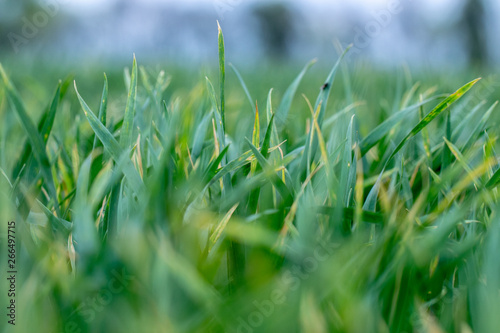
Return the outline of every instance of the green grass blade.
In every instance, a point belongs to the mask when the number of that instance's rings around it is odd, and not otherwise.
[[[428,130],[425,127],[422,131],[422,138],[425,154],[426,152],[427,163],[430,163],[431,155],[431,147],[430,138]],[[419,106],[419,121],[420,121],[424,118],[425,114],[424,113],[423,106]],[[420,95],[420,101],[422,101],[422,95]]]
[[[253,101],[253,100],[245,83],[240,73],[239,72],[233,64],[229,63],[229,66],[232,68],[236,75],[241,85],[250,104],[251,110],[254,111],[253,106],[254,108]]]
[[[269,149],[271,142],[271,138],[273,130],[274,124],[273,119],[274,121],[274,113],[271,117],[267,128],[266,131],[261,150],[262,155],[266,160],[269,156]]]
[[[101,100],[98,117],[101,123],[105,126],[106,126],[107,111],[108,97],[108,80],[106,74],[104,74],[104,85],[102,93]],[[98,144],[98,140],[97,136],[95,136],[93,145],[93,149],[95,149],[96,148]]]
[[[353,45],[349,45],[344,51],[339,58],[333,67],[320,91],[320,92],[315,103],[314,110],[317,110],[319,106],[320,108],[317,120],[320,127],[322,126],[324,116],[330,94],[335,77],[340,64],[345,56],[352,46]]]
[[[316,63],[316,59],[312,59],[309,63],[308,62],[296,78],[287,89],[284,94],[280,104],[276,112],[276,123],[278,128],[282,128],[285,124],[293,100],[298,87],[304,76],[310,67]]]
[[[38,205],[42,211],[47,217],[52,225],[55,229],[63,231],[65,233],[71,229],[73,225],[72,223],[61,218],[56,217],[49,209],[38,200],[37,201]]]
[[[217,225],[213,233],[210,237],[210,244],[208,252],[209,251],[210,252],[213,247],[217,242],[220,238],[228,223],[235,211],[239,205],[239,203],[237,203],[231,208]]]
[[[401,121],[414,110],[418,109],[424,105],[432,101],[443,97],[442,95],[438,95],[425,100],[410,106],[394,114],[374,129],[360,142],[360,148],[362,157],[373,147],[385,136]]]
[[[370,211],[362,210],[361,215],[363,221],[367,223],[382,224],[384,223],[384,215]],[[338,207],[323,206],[317,207],[317,212],[320,214],[330,215],[334,215],[337,211]],[[343,214],[343,219],[354,220],[356,212],[355,208],[349,207],[342,208]]]
[[[464,145],[462,150],[464,151],[470,148],[473,144],[475,136],[482,131],[488,122],[489,119],[492,113],[497,106],[499,102],[497,101],[496,100],[484,114],[480,121],[476,123],[476,124],[473,129],[469,132],[469,136]]]
[[[320,91],[318,96],[313,110],[319,110],[317,121],[320,128],[322,127],[324,115],[334,79],[337,71],[343,58],[352,46],[353,45],[349,45],[344,51],[337,61],[333,67]],[[309,163],[311,158],[315,156],[317,144],[312,135],[307,137],[304,152],[300,166],[299,170],[301,174],[309,169]],[[314,130],[314,125],[312,122],[310,129],[311,135]],[[307,172],[301,177],[307,176]]]
[[[204,179],[204,183],[209,183],[209,185],[213,184],[215,181],[214,177],[217,173],[218,166],[219,166],[224,158],[228,150],[229,146],[226,146],[217,157],[214,161],[212,161],[206,170],[203,179]]]
[[[245,138],[246,141],[253,153],[257,159],[264,172],[268,173],[271,181],[283,198],[285,202],[289,204],[293,201],[293,197],[291,192],[288,188],[283,182],[277,175],[264,157],[261,153],[249,140]]]
[[[410,182],[406,171],[404,159],[401,157],[400,171],[399,174],[401,186],[401,192],[402,198],[403,200],[404,198],[407,209],[410,210],[413,206],[413,194],[412,194]]]
[[[225,115],[225,54],[224,39],[222,31],[219,22],[217,22],[218,26],[218,39],[219,61],[219,73],[220,95],[220,112],[222,121],[222,125],[225,133],[226,126]]]
[[[134,167],[131,161],[127,158],[128,153],[125,153],[121,146],[111,133],[109,131],[99,120],[94,114],[80,95],[77,89],[75,81],[75,90],[81,106],[88,121],[95,133],[109,153],[115,162],[119,165],[123,163],[123,172],[133,188],[138,194],[142,192],[144,185],[137,170]]]
[[[44,113],[38,124],[38,130],[43,139],[45,145],[46,144],[50,135],[56,115],[59,102],[62,96],[61,89],[62,84],[60,82],[57,87],[54,95],[50,104]],[[19,175],[21,169],[26,165],[30,165],[29,169],[26,174],[31,175],[32,171],[32,167],[30,161],[32,158],[32,147],[29,142],[25,146],[16,165],[13,171],[13,177]]]
[[[340,182],[341,198],[343,207],[348,207],[350,202],[350,195],[354,189],[355,180],[352,179],[352,170],[356,169],[353,159],[353,153],[352,149],[353,145],[353,138],[354,114],[351,118],[347,131],[347,140],[345,144],[343,157],[341,160],[341,177]]]
[[[410,131],[401,141],[392,153],[388,159],[387,162],[391,160],[401,149],[409,139],[417,134],[439,115],[446,110],[455,102],[458,100],[477,83],[481,78],[471,81],[459,89],[439,104]]]
[[[198,126],[195,134],[193,140],[192,146],[192,150],[191,154],[192,154],[193,161],[196,161],[197,159],[200,155],[203,148],[205,137],[207,133],[208,125],[212,116],[212,112],[206,114],[201,121]]]
[[[57,87],[55,92],[51,103],[49,107],[47,115],[43,122],[42,129],[41,127],[40,133],[43,139],[44,143],[47,143],[49,137],[52,130],[58,107],[61,96],[61,89],[62,83],[60,82]]]
[[[76,267],[84,268],[85,266],[91,264],[87,261],[88,257],[96,253],[98,244],[98,238],[97,231],[92,220],[91,212],[87,204],[87,200],[89,184],[90,169],[92,160],[92,156],[89,156],[84,162],[81,167],[77,182],[76,193],[74,204],[73,236],[76,242],[76,250],[80,264]]]
[[[56,191],[52,174],[50,162],[46,152],[43,138],[28,115],[22,102],[17,92],[6,74],[2,65],[0,63],[0,75],[1,75],[5,85],[8,99],[12,107],[18,116],[31,144],[35,158],[38,163],[45,181],[45,183],[51,196],[54,200],[56,212],[60,215],[59,206],[57,202],[57,191]]]
[[[133,140],[132,137],[134,129],[134,122],[136,106],[137,86],[137,65],[135,55],[134,56],[130,84],[123,123],[121,128],[120,143],[123,148],[128,149],[131,145]]]
[[[213,177],[207,176],[205,181],[208,181],[208,186],[212,185],[220,179],[224,177],[250,163],[247,159],[251,157],[251,151],[244,152],[240,157],[229,162],[224,166],[217,172],[217,167],[220,162],[214,165],[214,169],[212,173]],[[221,153],[221,154],[226,152],[228,147],[226,147]],[[222,160],[222,157],[219,159]]]
[[[441,159],[441,168],[440,170],[441,176],[451,163],[452,161],[452,153],[449,147],[449,145],[445,145],[443,148]],[[449,110],[446,114],[445,129],[445,136],[444,138],[449,141],[450,139],[451,141],[451,113]]]
[[[216,125],[217,137],[222,150],[225,146],[225,131],[222,118],[219,107],[217,103],[215,95],[215,91],[212,84],[208,78],[206,78],[206,80],[207,88],[212,105],[212,107],[214,110],[214,114]]]
[[[272,106],[272,95],[273,89],[271,88],[268,94],[266,106],[266,114],[268,122],[273,118],[274,114]],[[271,146],[275,146],[279,144],[279,138],[276,123],[274,122],[272,126],[273,131],[272,132],[271,136],[270,143]]]
[[[255,115],[253,132],[252,137],[252,144],[258,148],[259,148],[260,144],[260,123],[258,107],[257,102],[255,105]]]
[[[458,148],[445,137],[443,137],[443,139],[448,147],[450,151],[455,157],[456,159],[462,167],[469,175],[473,180],[476,187],[480,186],[478,179],[474,176],[473,177],[473,172],[466,161],[466,160]]]
[[[473,121],[473,118],[476,113],[486,104],[486,101],[482,101],[476,105],[472,110],[467,112],[467,113],[455,127],[454,125],[452,140],[453,138],[453,142],[459,143],[458,139],[464,132],[468,125],[469,127]]]

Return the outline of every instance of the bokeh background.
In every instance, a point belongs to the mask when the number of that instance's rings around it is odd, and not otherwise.
[[[288,1],[237,0],[1,0],[0,5],[0,56],[3,61],[10,61],[27,66],[39,62],[55,64],[59,67],[96,63],[118,65],[130,62],[132,52],[143,62],[162,62],[191,67],[193,63],[205,65],[213,64],[217,56],[215,37],[217,32],[215,21],[219,20],[225,33],[228,60],[239,66],[253,66],[261,62],[301,63],[315,57],[330,60],[335,54],[334,39],[343,45],[354,44],[354,56],[384,67],[406,65],[437,69],[462,69],[469,66],[498,65],[500,61],[500,43],[496,42],[500,13],[500,2],[491,0],[363,0],[344,1],[336,0]]]

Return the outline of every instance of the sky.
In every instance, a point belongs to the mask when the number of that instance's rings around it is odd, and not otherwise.
[[[219,2],[231,4],[234,3],[241,3],[249,0],[181,0],[183,1],[175,0],[137,0],[143,3],[151,2],[154,3],[175,3],[177,4],[182,3],[187,5],[203,3],[207,4]],[[93,9],[106,5],[106,3],[112,3],[114,0],[72,0],[68,3],[68,7],[78,9],[84,8]],[[444,10],[448,7],[462,1],[458,0],[420,0],[419,2],[424,6],[429,7],[438,11],[440,9]],[[357,4],[365,6],[371,6],[375,7],[387,4],[389,0],[350,0],[349,4]],[[341,2],[344,0],[288,0],[288,1],[297,3],[301,2],[304,3],[320,5],[331,4],[337,2]],[[400,0],[401,2],[408,1],[413,1],[411,0]],[[256,1],[267,1],[265,0],[253,0]]]
[[[97,57],[109,56],[115,58],[117,53],[126,55],[136,53],[185,59],[187,55],[204,59],[217,52],[210,41],[212,36],[207,30],[218,19],[225,30],[229,54],[236,59],[258,59],[264,55],[264,48],[259,46],[263,39],[247,4],[259,3],[269,3],[269,0],[127,0],[129,5],[115,6],[117,2],[126,0],[50,0],[58,2],[63,10],[70,12],[66,19],[56,20],[58,28],[41,30],[40,35],[32,45],[50,50],[51,57],[58,52],[65,57],[72,50],[75,57],[88,49]],[[360,53],[381,62],[408,61],[420,61],[424,59],[460,59],[456,50],[465,45],[456,25],[460,21],[464,0],[280,0],[293,5],[295,29],[291,29],[294,40],[289,51],[296,59],[319,57],[335,50],[332,40],[336,38],[344,45],[367,38],[369,43],[358,43]],[[367,27],[372,26],[375,19],[380,25],[380,12],[390,8],[389,4],[399,2],[403,11],[389,18],[389,24],[381,27],[375,36],[365,36]],[[222,4],[235,8],[222,16],[215,6]],[[493,17],[500,17],[500,8],[496,7],[494,13]],[[490,25],[490,31],[496,31],[496,27],[500,28],[500,24]],[[490,4],[500,6],[500,1],[491,0]],[[148,6],[147,4],[163,4],[167,6]],[[361,39],[358,35],[358,30],[365,33]],[[494,53],[500,55],[500,46]],[[43,41],[46,35],[48,42]]]

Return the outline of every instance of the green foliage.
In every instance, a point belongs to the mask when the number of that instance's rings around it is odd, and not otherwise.
[[[14,144],[14,149],[0,149],[0,217],[18,222],[19,236],[18,332],[429,332],[496,332],[500,307],[498,189],[500,173],[496,152],[499,133],[494,110],[497,103],[474,94],[484,81],[472,81],[450,95],[430,78],[419,84],[364,70],[342,70],[343,83],[333,83],[344,54],[338,59],[322,87],[318,78],[310,78],[312,61],[296,77],[273,88],[263,85],[265,78],[237,72],[226,77],[223,36],[219,26],[219,94],[208,77],[188,91],[169,87],[170,79],[162,70],[155,78],[152,71],[138,66],[134,57],[131,72],[126,71],[123,99],[107,92],[118,84],[106,75],[92,95],[78,79],[78,89],[66,93],[71,79],[60,82],[52,95],[46,94],[47,109],[34,109],[24,89],[19,93],[1,65],[0,107],[2,148]],[[308,100],[321,88],[314,107]],[[294,96],[303,88],[305,103]],[[251,96],[264,96],[255,106]],[[90,108],[100,100],[98,114]],[[225,82],[240,82],[243,89]],[[260,114],[258,103],[267,103]],[[367,79],[369,89],[360,88]],[[14,137],[17,126],[23,130]],[[6,268],[5,255],[0,262]]]

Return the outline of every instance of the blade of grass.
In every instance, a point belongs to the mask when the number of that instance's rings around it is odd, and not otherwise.
[[[218,39],[219,61],[219,73],[220,95],[220,110],[222,122],[222,126],[225,134],[226,129],[225,112],[225,54],[224,39],[222,31],[219,23],[217,20],[218,30]]]
[[[50,162],[45,150],[45,146],[43,138],[39,133],[33,122],[28,115],[22,102],[19,96],[4,70],[3,66],[0,63],[0,75],[1,75],[5,85],[8,99],[12,107],[18,116],[32,146],[34,155],[40,168],[50,195],[54,202],[55,208],[58,216],[60,216],[60,212],[57,198],[58,198],[53,179]]]
[[[213,247],[217,242],[222,235],[222,234],[226,227],[229,221],[239,205],[239,203],[237,203],[229,210],[223,218],[217,225],[214,231],[210,237],[210,244],[208,252],[209,251],[210,252]]]
[[[120,165],[123,163],[123,170],[124,174],[137,194],[143,193],[144,185],[137,170],[134,167],[131,161],[127,156],[118,142],[105,126],[102,124],[85,102],[78,92],[75,81],[75,91],[85,115],[95,133],[116,163]]]
[[[269,173],[269,177],[274,186],[275,186],[287,204],[293,202],[293,198],[292,194],[288,188],[272,169],[272,168],[268,163],[264,157],[254,145],[245,137],[246,142],[249,146],[264,171]]]
[[[271,138],[273,130],[274,124],[273,122],[274,118],[274,113],[270,118],[269,122],[262,145],[261,152],[264,158],[267,159],[269,156],[269,150],[271,142]]]
[[[57,87],[54,95],[52,101],[44,113],[38,124],[38,130],[45,144],[46,144],[50,135],[53,125],[55,118],[57,112],[58,104],[62,96],[61,89],[62,84],[60,82]],[[32,152],[32,147],[28,141],[24,147],[23,152],[14,169],[13,173],[13,177],[19,176],[21,168],[26,165],[29,165],[28,169],[26,174],[31,176],[33,167],[31,161],[33,157]]]
[[[469,136],[464,145],[462,150],[464,151],[468,149],[472,146],[474,137],[479,133],[481,132],[488,122],[489,119],[492,113],[498,104],[500,102],[496,101],[490,107],[485,113],[479,122],[478,121],[470,133]]]
[[[104,74],[104,85],[102,93],[101,101],[98,118],[103,125],[106,126],[107,111],[108,97],[108,80],[106,74]],[[97,136],[94,137],[93,150],[97,147],[99,142]]]
[[[309,63],[308,62],[296,78],[287,89],[284,94],[280,104],[276,112],[276,123],[278,128],[282,128],[285,124],[292,102],[298,87],[304,76],[310,67],[316,63],[316,59],[312,59]]]
[[[446,110],[454,103],[458,100],[478,82],[481,79],[479,78],[468,83],[459,89],[439,104],[420,121],[401,141],[395,149],[390,156],[387,161],[388,162],[397,154],[409,139],[417,134],[439,115]]]
[[[252,111],[254,110],[253,107],[253,100],[245,83],[240,73],[239,72],[233,64],[229,63],[229,66],[232,68],[236,75],[243,89],[250,104]]]
[[[317,121],[320,128],[321,128],[323,124],[323,120],[328,100],[334,79],[339,66],[342,60],[346,54],[353,45],[349,45],[344,51],[337,61],[333,67],[320,91],[313,109],[316,110],[319,108],[319,111]],[[309,167],[311,158],[315,156],[317,144],[310,135],[306,140],[304,152],[300,166],[299,170],[299,174],[302,174],[302,179],[309,174]],[[310,132],[314,132],[314,124],[311,123]]]
[[[477,178],[473,175],[473,171],[472,170],[467,163],[464,157],[458,148],[445,137],[443,137],[443,139],[448,147],[450,151],[455,157],[459,163],[469,175],[473,180],[476,187],[478,189],[480,185]]]
[[[98,245],[98,238],[97,231],[92,220],[92,216],[89,208],[86,203],[88,194],[90,170],[92,160],[92,156],[89,156],[84,162],[81,167],[77,182],[76,193],[74,204],[74,215],[73,236],[76,242],[75,250],[78,254],[77,268],[84,270],[86,266],[92,264],[88,260],[90,256],[96,253]]]
[[[130,81],[130,85],[128,95],[126,106],[125,113],[121,130],[120,141],[121,146],[125,149],[129,149],[133,141],[132,138],[134,127],[134,122],[136,106],[137,86],[137,65],[135,55],[134,56],[132,70]]]
[[[206,134],[208,129],[208,125],[212,116],[212,111],[204,116],[202,120],[199,124],[193,139],[192,148],[193,146],[192,150],[191,154],[192,154],[193,161],[196,161],[201,153],[203,146]]]
[[[428,103],[434,100],[445,97],[442,95],[438,95],[415,104],[395,113],[382,123],[374,129],[362,140],[360,144],[360,148],[362,156],[363,156],[373,147],[385,136],[402,120],[409,114],[414,110],[419,108]]]

